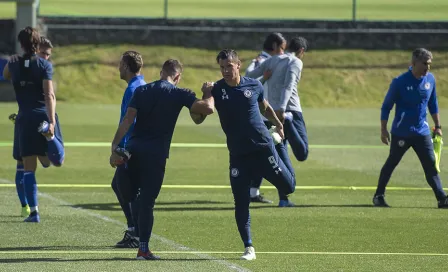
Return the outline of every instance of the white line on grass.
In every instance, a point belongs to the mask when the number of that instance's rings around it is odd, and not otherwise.
[[[448,257],[448,253],[422,253],[400,252],[256,252],[256,254],[261,255],[375,255],[398,256],[439,256]],[[0,255],[3,254],[7,255],[12,254],[21,254],[25,252],[28,254],[55,254],[53,255],[62,254],[77,254],[81,255],[86,254],[135,254],[135,252],[128,250],[110,250],[106,251],[102,250],[86,250],[82,251],[76,250],[31,250],[27,249],[22,251],[0,251]],[[215,254],[219,255],[234,254],[238,254],[241,252],[225,251],[182,251],[157,251],[157,254],[192,254],[196,255],[201,254]]]
[[[182,252],[195,255],[200,258],[207,259],[217,263],[226,267],[230,270],[234,271],[243,272],[251,272],[251,271],[236,264],[229,262],[225,260],[214,257],[175,242],[162,236],[152,233],[152,238],[158,240],[164,244],[176,249],[176,252]],[[45,193],[39,192],[38,195],[43,198],[45,198],[58,204],[72,208],[84,213],[92,217],[108,222],[125,227],[126,228],[127,226],[121,222],[117,220],[87,210],[79,207],[74,207],[74,205],[70,203],[60,199],[54,197],[50,195]],[[0,178],[0,182],[10,184],[15,186],[12,181]],[[241,255],[241,252],[237,253]],[[129,252],[132,253],[136,252]]]
[[[375,190],[378,188],[375,186],[296,186],[296,190]],[[39,184],[39,188],[110,188],[110,184]],[[229,189],[232,187],[229,185],[163,185],[162,188],[167,189]],[[425,191],[432,190],[431,188],[421,187],[388,187],[387,190],[406,191]],[[0,184],[0,188],[3,187],[15,187],[15,184]],[[273,186],[268,185],[266,186],[261,186],[261,189],[277,189]],[[448,188],[444,188],[444,190],[448,190]]]

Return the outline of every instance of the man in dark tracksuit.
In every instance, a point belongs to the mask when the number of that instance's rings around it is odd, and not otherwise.
[[[139,238],[140,244],[136,259],[143,260],[155,260],[160,258],[149,251],[149,240],[151,236],[154,219],[153,210],[156,199],[161,189],[165,172],[165,167],[175,126],[180,112],[183,107],[189,108],[191,116],[196,124],[202,123],[206,115],[214,113],[213,102],[210,92],[204,94],[203,99],[197,99],[194,93],[190,90],[176,87],[181,78],[182,66],[177,60],[168,60],[163,65],[160,80],[141,86],[136,89],[127,109],[126,113],[117,131],[112,144],[112,154],[110,160],[112,167],[122,164],[124,156],[116,152],[118,146],[135,120],[135,125],[126,147],[131,155],[127,163],[129,178],[129,182],[121,184],[128,185],[127,189],[122,186],[118,189],[124,199],[131,201],[137,198],[139,205],[138,222]]]
[[[446,194],[443,190],[440,178],[436,169],[434,150],[431,135],[430,127],[426,120],[426,111],[429,107],[429,111],[435,124],[435,134],[442,135],[437,99],[435,80],[434,76],[429,71],[432,60],[432,56],[431,52],[422,48],[414,50],[412,57],[412,67],[406,72],[395,78],[392,82],[383,103],[381,111],[381,139],[384,144],[390,144],[390,154],[383,167],[380,174],[377,190],[374,196],[373,201],[374,206],[381,207],[389,207],[385,200],[384,196],[386,187],[394,170],[407,150],[412,147],[416,153],[423,167],[427,181],[433,190],[437,200],[439,208],[448,208],[448,202]],[[391,140],[387,127],[387,123],[390,111],[395,103],[396,107],[396,112],[391,131],[392,136]]]

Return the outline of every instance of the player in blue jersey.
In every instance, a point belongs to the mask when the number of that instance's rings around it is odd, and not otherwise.
[[[150,251],[148,245],[152,230],[154,220],[153,213],[154,204],[162,186],[165,170],[166,161],[169,156],[169,151],[173,133],[180,112],[183,107],[188,107],[195,123],[201,123],[206,116],[214,112],[213,99],[210,92],[204,94],[203,99],[197,99],[192,90],[180,88],[176,86],[180,81],[183,68],[178,60],[168,60],[163,65],[159,80],[137,88],[128,106],[127,111],[115,135],[112,145],[112,154],[110,160],[112,166],[120,165],[125,159],[128,170],[129,178],[127,193],[139,201],[139,215],[138,224],[140,244],[136,259],[145,260],[160,259]],[[119,144],[131,126],[136,119],[131,136],[126,145],[127,151],[117,150]],[[205,91],[207,85],[202,87]]]
[[[387,185],[394,170],[408,149],[412,147],[416,153],[424,170],[427,182],[433,190],[437,200],[439,208],[448,208],[448,202],[446,194],[443,190],[440,178],[436,169],[435,158],[430,128],[426,120],[427,110],[428,108],[435,125],[435,134],[442,135],[442,130],[438,108],[435,78],[433,74],[429,72],[432,61],[432,53],[426,49],[420,48],[414,51],[412,55],[412,66],[408,71],[393,79],[383,103],[381,110],[381,141],[385,144],[390,146],[390,153],[381,171],[377,189],[373,199],[374,206],[381,207],[389,207],[385,200],[385,190]],[[394,105],[396,106],[394,119],[391,131],[392,137],[390,137],[387,126],[390,111]]]
[[[122,194],[119,188],[125,190],[127,187],[125,183],[129,182],[126,168],[125,165],[119,165],[116,169],[111,185],[115,193],[127,221],[128,228],[124,233],[123,239],[116,244],[116,247],[123,248],[136,248],[139,246],[138,231],[138,201],[129,202],[131,200],[126,198],[126,191]],[[126,114],[127,108],[136,88],[146,84],[143,75],[141,75],[141,71],[143,64],[143,60],[140,53],[133,51],[128,51],[122,54],[119,66],[120,78],[128,83],[127,87],[124,93],[121,105],[120,124]],[[118,145],[121,148],[125,148],[131,134],[133,128],[132,124],[128,132]]]
[[[254,70],[258,68],[261,64],[272,56],[279,55],[283,54],[286,46],[286,40],[281,33],[270,33],[266,38],[263,44],[263,50],[257,57],[257,58],[252,60],[251,64],[247,67],[246,72],[246,76]],[[251,182],[250,194],[251,196],[251,202],[255,202],[266,203],[270,204],[272,201],[264,197],[260,192],[260,187],[262,182],[262,178],[260,178]],[[266,71],[263,76],[257,78],[263,84],[264,92],[264,97],[267,98],[268,96],[268,86],[267,82],[266,82],[271,75],[270,71]],[[268,119],[263,118],[267,126],[269,127],[272,125],[266,120]],[[285,196],[280,196],[280,199],[285,199]]]
[[[16,172],[15,177],[16,189],[21,205],[21,217],[28,217],[30,213],[30,209],[28,203],[26,199],[24,186],[23,181],[23,164],[21,156],[20,158],[19,141],[19,126],[15,122],[17,115],[16,113],[9,115],[9,119],[14,123],[14,132],[13,153],[13,157],[16,162]],[[50,40],[42,36],[41,35],[40,40],[39,49],[37,55],[39,57],[48,61],[52,53],[53,46]],[[51,163],[47,157],[38,157],[40,161],[42,166],[45,168],[49,167]],[[14,62],[18,62],[20,57],[19,55],[14,55],[10,57],[8,62],[12,63]],[[58,117],[56,114],[56,119],[58,123]]]
[[[274,110],[264,98],[262,84],[258,80],[240,76],[241,63],[235,50],[225,49],[218,54],[216,60],[220,67],[223,78],[215,83],[211,90],[219,116],[222,128],[227,138],[227,145],[230,155],[230,181],[235,203],[235,218],[240,235],[246,250],[240,259],[247,260],[252,260],[256,258],[255,251],[252,242],[250,230],[250,212],[249,214],[251,180],[255,180],[261,177],[269,181],[281,192],[286,195],[294,192],[296,183],[294,171],[284,145],[280,141],[276,146],[268,129],[262,119],[262,114],[275,125],[279,135],[283,138],[283,126],[275,114]]]
[[[14,87],[19,108],[19,112],[17,116],[16,123],[18,127],[18,133],[20,156],[23,162],[23,181],[25,196],[30,208],[30,215],[25,220],[25,222],[40,222],[40,217],[38,212],[37,191],[37,187],[35,175],[38,157],[45,159],[46,156],[52,164],[56,166],[61,166],[65,156],[62,140],[62,136],[60,132],[55,110],[56,99],[54,94],[52,81],[53,69],[51,63],[44,59],[38,57],[37,53],[39,49],[40,37],[38,31],[30,27],[27,27],[19,32],[18,39],[25,54],[19,58],[17,62],[8,63],[3,72],[5,78],[11,79]]]

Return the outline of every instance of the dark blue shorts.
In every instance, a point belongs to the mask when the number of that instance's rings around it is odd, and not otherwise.
[[[22,160],[22,157],[35,155],[42,156],[46,156],[47,150],[47,141],[45,137],[37,131],[39,125],[44,121],[48,122],[48,118],[45,112],[37,112],[35,113],[22,114],[17,117],[14,130],[14,135],[13,158],[20,161]],[[55,116],[56,120],[55,128],[54,130],[55,136],[61,143],[63,146],[63,139],[58,117],[57,113]]]

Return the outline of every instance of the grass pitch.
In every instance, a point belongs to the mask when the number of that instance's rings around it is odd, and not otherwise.
[[[352,20],[352,14],[353,0],[296,0],[292,1],[282,0],[273,1],[265,0],[249,0],[245,1],[233,0],[168,0],[168,18],[228,18],[251,19],[255,18],[268,19],[323,19]],[[160,18],[164,16],[164,0],[98,0],[94,1],[80,0],[41,0],[40,14],[46,16],[96,16],[119,17],[156,17]],[[416,0],[358,0],[356,4],[357,20],[416,20],[420,21],[437,20],[442,21],[447,19],[448,5],[445,0],[434,0],[429,3]],[[15,18],[15,3],[0,3],[0,17]]]
[[[311,148],[309,159],[303,163],[293,162],[296,172],[298,186],[345,186],[338,189],[304,189],[300,187],[290,198],[299,206],[282,210],[272,205],[252,205],[252,231],[258,259],[252,263],[237,260],[243,250],[234,220],[232,195],[229,188],[163,188],[155,208],[155,225],[151,248],[166,260],[158,262],[134,262],[136,250],[117,250],[111,247],[119,240],[124,229],[124,218],[111,188],[86,188],[41,187],[40,206],[42,224],[23,224],[19,216],[20,206],[14,189],[10,184],[14,179],[15,164],[11,157],[11,146],[1,146],[0,191],[2,202],[0,209],[0,222],[2,229],[0,236],[0,271],[121,271],[125,270],[188,271],[439,271],[445,269],[448,258],[448,247],[443,240],[447,216],[446,211],[437,209],[433,194],[428,188],[416,155],[410,150],[396,170],[390,183],[391,187],[417,188],[413,190],[388,190],[387,196],[392,209],[371,208],[372,187],[376,186],[379,171],[389,150],[379,146],[379,131],[378,110],[305,109],[304,115],[308,125]],[[228,185],[228,154],[225,147],[205,148],[172,147],[164,185],[216,185]],[[109,186],[114,171],[108,164],[109,147],[101,147],[67,147],[65,165],[61,168],[39,169],[37,174],[38,184],[95,184]],[[118,105],[73,105],[58,103],[58,110],[65,142],[110,142],[117,125],[119,110]],[[216,115],[207,119],[203,125],[195,126],[184,111],[180,117],[172,143],[225,143]],[[0,112],[0,143],[12,141],[13,126],[7,119],[8,114],[16,110],[16,105],[2,103]],[[261,192],[277,202],[276,190],[264,187]],[[442,157],[442,181],[448,179]],[[364,145],[372,148],[349,147],[340,145]],[[442,120],[448,119],[448,111],[443,110]],[[356,186],[359,190],[349,190],[348,186]]]

